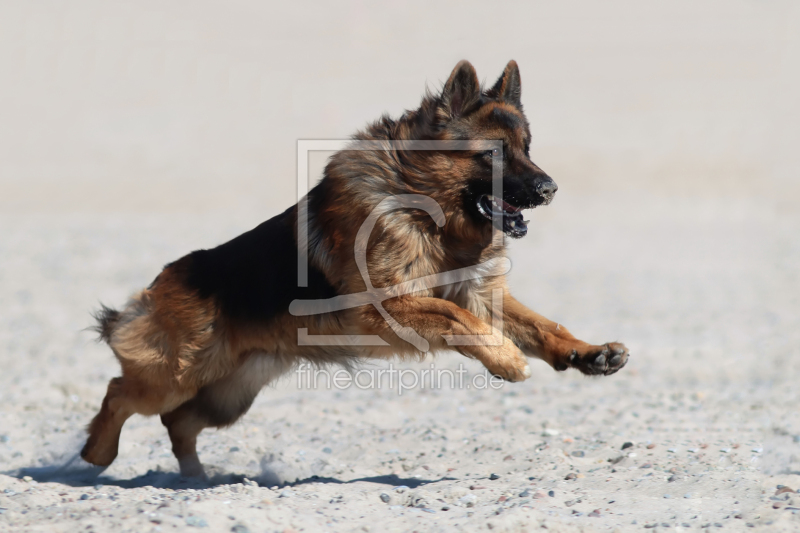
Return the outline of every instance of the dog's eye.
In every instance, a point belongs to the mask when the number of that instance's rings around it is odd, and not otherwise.
[[[530,154],[530,144],[528,143],[526,143],[524,147],[524,152],[529,158]]]
[[[485,153],[486,156],[491,158],[492,157],[497,156],[500,154],[500,150],[496,148],[495,148],[491,150],[487,150]]]

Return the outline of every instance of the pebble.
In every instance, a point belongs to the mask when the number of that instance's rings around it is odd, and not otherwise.
[[[548,493],[549,496],[551,497],[555,497],[555,492],[552,490],[551,489]]]
[[[232,533],[250,533],[250,531],[246,526],[241,524],[237,524],[232,527],[231,530]]]
[[[527,489],[523,491],[517,495],[521,498],[530,497],[531,495],[531,491]]]
[[[473,494],[468,494],[458,499],[458,503],[463,506],[468,507],[473,507],[478,501],[477,497]]]
[[[647,449],[652,449],[656,447],[656,444],[651,443],[646,446]]]
[[[322,450],[323,453],[330,454],[332,453],[332,449],[329,447],[324,447]]]
[[[0,442],[5,443],[9,442],[10,439],[8,435],[0,435]]]
[[[677,449],[675,448],[669,448],[668,447],[667,452],[672,453],[676,453]]]
[[[535,492],[532,497],[535,499],[540,499],[545,497],[546,496],[543,492],[539,491]]]
[[[671,497],[671,495],[669,494],[665,494],[662,496],[666,499],[670,499]]]
[[[21,479],[25,482],[29,482],[33,481],[32,477],[30,476],[25,476]]]
[[[204,527],[208,527],[208,524],[206,520],[200,517],[194,516],[190,516],[185,519],[186,524],[192,527],[197,527],[199,528]]]
[[[797,435],[793,436],[793,442],[798,443],[800,443],[800,435]]]
[[[391,497],[387,492],[386,494],[385,492],[380,494],[380,499],[385,503],[389,503],[391,499]]]
[[[495,480],[500,479],[500,476],[494,473],[492,473],[489,478],[491,480]]]
[[[571,452],[571,455],[575,457],[583,457],[585,456],[585,452],[581,450],[576,450]]]
[[[289,490],[284,490],[280,492],[279,497],[280,498],[288,498],[294,496],[295,493]]]
[[[633,443],[631,442],[626,442],[622,445],[621,449],[624,450],[633,446]]]
[[[565,480],[569,480],[576,479],[577,477],[575,473],[570,473],[565,476]]]
[[[669,482],[673,482],[677,480],[678,479],[676,475],[671,475],[668,479],[667,481]]]
[[[88,500],[90,498],[88,494],[82,494],[79,499],[82,500]]]
[[[781,494],[784,493],[792,493],[796,492],[794,490],[787,486],[780,486],[776,492],[775,495]]]
[[[690,499],[692,495],[691,493],[687,493],[682,496],[686,499]]]

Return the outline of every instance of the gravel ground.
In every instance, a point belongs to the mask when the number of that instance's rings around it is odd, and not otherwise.
[[[641,192],[626,197],[572,196],[564,190],[551,207],[534,213],[529,237],[512,245],[510,286],[519,299],[589,341],[623,340],[633,355],[624,371],[608,378],[590,379],[572,372],[558,374],[536,361],[532,379],[498,389],[466,387],[306,389],[293,374],[262,392],[250,412],[231,429],[204,432],[199,439],[200,456],[213,478],[203,486],[180,479],[165,430],[155,418],[133,417],[124,428],[118,460],[101,474],[71,459],[82,444],[82,430],[99,407],[107,381],[119,372],[109,349],[93,342],[88,312],[100,301],[116,305],[153,278],[161,265],[192,249],[224,241],[256,223],[258,214],[225,212],[177,215],[48,214],[0,216],[0,472],[0,530],[7,531],[351,531],[532,531],[718,530],[798,531],[800,526],[800,445],[800,303],[797,288],[800,269],[800,217],[772,201],[732,198],[679,198]],[[435,359],[437,369],[465,364],[471,381],[482,369],[454,354]],[[394,364],[401,369],[431,368],[430,361]]]

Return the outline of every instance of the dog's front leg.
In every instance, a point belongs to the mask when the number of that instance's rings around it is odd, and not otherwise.
[[[505,333],[527,355],[541,358],[559,372],[571,367],[590,375],[607,375],[615,373],[626,364],[629,356],[628,350],[622,343],[612,342],[601,345],[592,345],[575,338],[564,326],[550,320],[527,308],[510,295],[507,288],[504,292],[503,307],[504,327]]]
[[[386,300],[383,304],[385,309],[398,324],[405,328],[410,328],[429,343],[431,351],[438,349],[454,349],[467,356],[477,359],[493,374],[509,381],[521,381],[530,377],[530,368],[524,355],[510,339],[502,335],[502,344],[494,346],[489,343],[481,345],[447,345],[445,337],[475,335],[489,336],[493,334],[492,327],[468,311],[449,301],[431,297],[412,297],[408,296]],[[365,308],[364,323],[368,324],[370,331],[380,336],[395,347],[407,352],[411,345],[397,334],[375,308]]]

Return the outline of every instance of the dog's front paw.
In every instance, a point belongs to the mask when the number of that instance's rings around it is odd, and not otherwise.
[[[523,381],[531,376],[531,371],[527,359],[524,355],[510,340],[506,339],[503,346],[491,357],[482,359],[484,366],[494,375],[511,382],[516,382]]]
[[[629,351],[622,343],[608,343],[601,346],[593,346],[581,351],[574,348],[568,356],[568,366],[575,368],[587,375],[609,375],[615,373],[627,363],[629,356]],[[563,366],[565,370],[567,365],[563,365]]]

